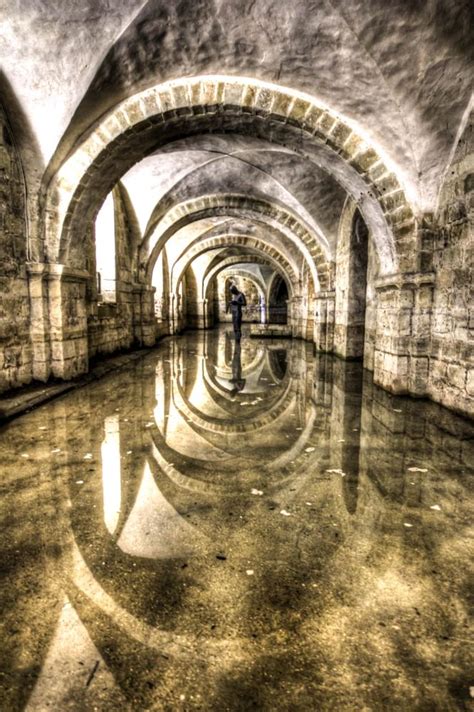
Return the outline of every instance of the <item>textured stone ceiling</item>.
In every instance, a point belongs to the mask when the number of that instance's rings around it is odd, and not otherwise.
[[[214,73],[256,77],[308,92],[359,125],[418,188],[419,206],[431,209],[470,98],[473,56],[471,0],[427,0],[420,2],[401,0],[316,0],[201,0],[193,3],[188,0],[113,0],[86,0],[78,4],[70,0],[26,0],[16,3],[4,1],[1,6],[0,51],[4,75],[26,113],[47,161],[74,115],[63,144],[66,150],[82,130],[121,99],[157,82],[191,75]]]
[[[321,240],[333,250],[336,239],[338,222],[346,196],[345,191],[326,173],[308,161],[288,151],[280,150],[263,141],[252,140],[247,148],[245,142],[228,136],[195,137],[180,141],[137,164],[122,180],[131,196],[143,234],[153,209],[163,197],[171,205],[204,195],[234,193],[265,199],[284,204],[305,222],[309,229],[321,234]]]
[[[181,267],[189,258],[188,252],[197,241],[201,243],[227,236],[240,236],[241,244],[209,251],[223,257],[233,254],[254,254],[254,250],[246,245],[246,237],[253,237],[263,242],[267,241],[278,251],[285,256],[286,260],[296,272],[304,259],[289,237],[270,225],[258,224],[251,220],[240,220],[221,216],[198,220],[178,230],[168,241],[166,245],[166,251],[169,264],[171,269],[181,261]]]
[[[57,2],[50,0],[0,0],[0,58],[4,82],[9,83],[32,128],[45,162],[49,160],[81,99],[85,93],[109,50],[145,4],[147,0],[115,0],[109,2],[102,0],[61,0]]]

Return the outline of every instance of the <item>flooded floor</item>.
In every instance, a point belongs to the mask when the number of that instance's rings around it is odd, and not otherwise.
[[[1,429],[2,589],[1,709],[10,710],[428,710],[471,710],[468,614],[472,470],[473,426],[432,403],[396,397],[374,387],[357,364],[315,354],[305,342],[243,339],[240,348],[224,330],[189,334],[164,341],[157,350],[122,371],[43,406]]]

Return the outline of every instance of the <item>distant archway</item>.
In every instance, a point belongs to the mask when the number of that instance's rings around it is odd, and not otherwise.
[[[269,286],[267,302],[268,302],[269,323],[280,324],[287,324],[288,318],[288,303],[289,297],[288,288],[285,280],[278,274],[276,273]]]

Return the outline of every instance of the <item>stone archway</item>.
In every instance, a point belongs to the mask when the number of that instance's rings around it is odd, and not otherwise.
[[[407,196],[411,189],[400,170],[386,164],[382,154],[356,126],[307,95],[253,79],[218,77],[200,77],[170,82],[150,88],[124,101],[112,110],[86,135],[44,188],[43,225],[47,260],[59,263],[57,289],[50,293],[50,300],[61,306],[51,332],[53,373],[58,376],[69,377],[87,369],[87,344],[85,319],[69,319],[74,304],[83,300],[90,276],[84,267],[83,244],[93,217],[106,194],[129,167],[154,150],[178,138],[214,131],[242,133],[283,145],[329,172],[356,202],[372,235],[379,259],[381,280],[377,299],[378,321],[384,324],[375,349],[380,355],[374,361],[376,382],[398,391],[409,389],[410,377],[401,372],[407,359],[415,368],[420,360],[405,355],[402,341],[398,337],[401,326],[396,319],[384,319],[387,314],[397,313],[397,285],[406,275],[417,273],[419,260],[417,224]],[[304,247],[316,286],[314,322],[315,341],[331,350],[334,297],[314,275],[318,270],[308,242]],[[155,337],[148,324],[154,321],[152,300],[145,284],[136,291],[137,312],[144,323],[142,343],[152,343]],[[203,198],[202,214],[211,207]],[[230,211],[229,206],[220,208],[214,204],[212,210]],[[236,214],[244,207],[239,203],[233,209]],[[315,337],[318,330],[325,338]],[[325,280],[330,284],[330,271]]]
[[[362,137],[356,127],[309,96],[282,87],[251,79],[220,77],[201,77],[170,82],[150,88],[122,102],[100,122],[62,165],[46,188],[45,221],[49,260],[74,263],[80,227],[127,168],[149,152],[152,147],[176,137],[205,131],[211,125],[225,129],[234,122],[236,114],[247,131],[254,130],[256,136],[269,134],[274,142],[283,142],[285,136],[290,146],[305,154],[313,147],[320,161],[329,157],[341,183],[360,203],[368,224],[377,228],[377,243],[384,274],[397,271],[409,236],[415,234],[414,214],[406,198],[402,176],[387,167],[376,147]]]
[[[230,216],[251,215],[257,220],[267,220],[273,222],[291,237],[306,261],[317,289],[326,290],[331,288],[332,270],[331,264],[328,259],[318,241],[296,216],[284,208],[269,201],[251,199],[246,196],[234,195],[212,195],[185,202],[172,209],[161,221],[162,231],[149,251],[149,255],[146,262],[146,281],[151,283],[151,274],[156,260],[161,249],[166,243],[178,230],[192,222],[211,216]]]
[[[288,305],[289,295],[287,285],[284,279],[279,274],[275,274],[268,288],[267,300],[269,319],[269,323],[280,324],[287,324],[288,316]]]
[[[207,289],[211,278],[223,268],[223,264],[230,264],[245,261],[268,264],[278,272],[282,273],[290,286],[290,292],[292,297],[301,291],[301,279],[285,255],[277,248],[260,237],[240,235],[223,235],[202,240],[198,237],[180,257],[177,262],[180,266],[172,281],[172,297],[170,315],[170,320],[173,325],[178,322],[174,307],[177,301],[178,288],[183,276],[194,259],[206,252],[221,248],[244,248],[249,256],[236,255],[218,264],[208,272],[203,274],[201,289],[201,299],[198,311],[199,316],[198,321],[202,327],[206,327],[212,322],[211,315],[211,305],[208,298]]]

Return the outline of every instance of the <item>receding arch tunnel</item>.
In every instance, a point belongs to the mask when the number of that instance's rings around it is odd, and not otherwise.
[[[472,260],[474,148],[472,122],[472,0],[389,2],[385,0],[84,0],[76,2],[25,0],[0,7],[0,427],[2,598],[2,710],[22,711],[301,710],[468,710],[473,697],[466,634],[469,598],[469,475],[473,474]]]

